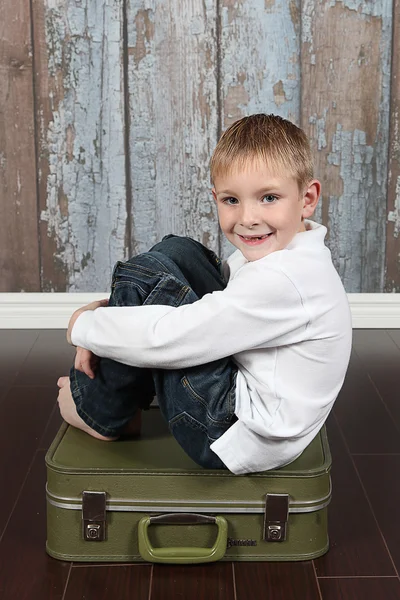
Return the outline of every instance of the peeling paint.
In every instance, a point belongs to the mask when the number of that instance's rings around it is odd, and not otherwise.
[[[4,152],[0,152],[0,169],[4,171],[6,170],[7,164],[7,158]]]
[[[393,234],[395,238],[399,238],[400,228],[400,176],[397,176],[396,187],[394,202],[394,211],[389,211],[388,216],[388,221],[394,223],[394,229]]]
[[[135,27],[132,29],[134,34],[131,42],[133,48],[129,48],[129,53],[134,55],[136,67],[143,60],[150,51],[151,47],[151,41],[154,36],[154,12],[150,9],[143,9],[138,11],[135,17]]]
[[[340,177],[343,183],[343,194],[339,197],[330,197],[329,209],[330,229],[330,246],[334,256],[334,260],[347,290],[354,291],[366,291],[364,285],[369,283],[368,278],[363,283],[363,278],[371,277],[371,280],[378,280],[380,286],[383,286],[383,272],[378,261],[376,244],[385,239],[383,196],[377,184],[375,176],[377,159],[376,150],[366,143],[367,133],[359,130],[346,131],[338,123],[332,142],[332,150],[327,157],[328,163],[339,167]],[[368,274],[367,267],[373,274]]]
[[[167,232],[190,235],[218,249],[218,232],[214,204],[208,190],[208,161],[216,141],[218,110],[222,109],[222,129],[245,114],[256,112],[275,112],[298,123],[300,118],[299,56],[300,0],[220,0],[221,63],[219,67],[221,107],[217,107],[216,1],[182,3],[178,11],[172,0],[136,0],[127,4],[130,173],[132,189],[132,234],[135,251],[143,251]],[[67,270],[69,291],[105,289],[114,261],[126,254],[125,242],[126,206],[121,39],[121,6],[118,0],[97,4],[92,0],[46,0],[47,13],[46,28],[49,68],[52,85],[48,95],[53,115],[47,133],[39,126],[49,151],[49,172],[47,178],[47,208],[40,214],[56,244],[55,262]],[[348,291],[381,291],[385,219],[393,222],[396,238],[399,231],[399,178],[396,189],[396,204],[386,217],[386,170],[389,84],[391,0],[302,0],[302,60],[315,75],[309,98],[303,102],[304,123],[310,125],[325,196],[321,212],[330,230],[330,244],[334,259]],[[223,254],[231,252],[223,245]]]
[[[223,57],[221,68],[223,87],[223,98],[228,98],[229,113],[225,109],[223,128],[227,127],[232,119],[256,112],[276,112],[276,106],[280,107],[279,114],[286,117],[289,113],[299,116],[299,41],[296,34],[298,2],[288,3],[282,0],[275,0],[270,6],[270,11],[266,12],[264,0],[256,0],[250,4],[237,2],[233,5],[224,0],[221,7],[222,29],[222,47]],[[231,98],[236,96],[238,101],[237,109],[232,106]],[[230,88],[237,90],[238,83],[244,87],[244,91],[231,92]],[[238,80],[238,74],[247,74],[244,82]],[[283,82],[278,87],[273,90],[277,82]],[[229,9],[230,19],[226,18]]]
[[[246,115],[260,112],[274,113],[298,123],[300,119],[300,51],[299,24],[300,4],[299,0],[277,0],[268,3],[268,9],[264,0],[256,0],[248,2],[221,0],[221,71],[222,129],[226,129],[232,122]],[[225,257],[232,252],[232,248],[224,239],[221,253]]]
[[[296,32],[299,31],[301,23],[300,8],[297,0],[290,0],[289,5],[289,10],[291,19]]]
[[[302,104],[315,155],[317,176],[321,177],[323,200],[316,212],[316,219],[322,218],[329,230],[329,244],[335,264],[348,292],[383,292],[386,233],[387,159],[388,151],[387,138],[389,109],[391,32],[391,0],[335,1],[317,3],[312,0],[304,0],[302,18],[302,71],[303,89]]]
[[[47,223],[47,234],[56,244],[55,261],[59,264],[58,268],[67,272],[67,291],[96,291],[108,289],[114,263],[125,256],[125,174],[121,45],[122,11],[119,1],[115,0],[100,8],[90,0],[61,0],[54,6],[47,3],[46,26],[46,40],[48,51],[48,67],[51,84],[50,96],[52,115],[46,135],[48,148],[47,205],[41,213],[41,220]]]
[[[392,125],[393,129],[392,142],[391,147],[392,145],[392,151],[395,156],[398,156],[398,160],[400,164],[400,105],[399,107],[395,107],[392,113]],[[400,103],[400,97],[398,101]]]
[[[135,253],[145,251],[167,233],[190,236],[201,241],[206,236],[214,250],[218,250],[219,231],[215,205],[210,195],[208,166],[211,153],[216,143],[217,126],[217,88],[216,73],[217,51],[215,40],[216,4],[214,0],[181,3],[178,10],[172,0],[136,0],[128,9],[128,46],[133,48],[138,38],[137,15],[145,10],[151,11],[152,28],[146,41],[146,53],[139,62],[130,54],[128,83],[130,112],[130,172],[132,184],[132,236]]]
[[[314,52],[313,39],[313,34],[312,30],[315,17],[315,0],[303,0],[302,13],[301,26],[302,24],[302,43],[309,45],[308,50],[312,56]]]
[[[286,99],[285,91],[283,85],[283,83],[280,79],[280,81],[276,83],[273,87],[274,97],[275,104],[279,107],[286,102],[287,98]]]
[[[67,128],[66,133],[66,154],[67,160],[69,163],[72,159],[73,161],[74,151],[73,151],[75,136],[75,131],[74,126],[70,124]]]
[[[238,84],[228,88],[224,103],[224,108],[225,122],[227,126],[240,118],[243,114],[243,112],[246,108],[250,98],[243,84]]]
[[[324,109],[323,113],[325,113],[323,117],[319,118],[315,115],[309,116],[309,123],[315,125],[316,129],[316,133],[315,138],[317,141],[317,146],[318,150],[320,150],[327,147],[326,132],[326,118],[328,110]],[[328,158],[328,163],[329,161],[331,165],[335,163],[330,162]]]
[[[349,10],[354,11],[361,15],[390,18],[392,9],[392,0],[329,0],[329,7],[333,7],[338,4],[343,6]]]

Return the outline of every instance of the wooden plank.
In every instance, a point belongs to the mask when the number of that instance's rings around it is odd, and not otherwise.
[[[400,264],[399,260],[400,252],[400,78],[399,74],[400,68],[400,0],[394,0],[393,17],[393,38],[391,84],[391,95],[389,141],[389,157],[388,202],[388,216],[386,234],[386,267],[385,292],[400,292]]]
[[[0,417],[3,429],[5,433],[0,439],[0,488],[3,492],[0,497],[0,539],[7,523],[10,513],[17,498],[32,459],[47,424],[56,400],[56,393],[54,388],[22,387],[12,387],[0,405]]]
[[[3,0],[0,4],[0,198],[0,269],[1,273],[0,292],[40,292],[39,246],[37,222],[36,166],[34,135],[34,110],[32,64],[33,58],[29,0],[24,0],[16,3],[12,0]]]
[[[129,3],[127,17],[129,62],[128,67],[130,122],[130,170],[132,193],[132,246],[135,253],[145,251],[167,233],[191,236],[214,250],[218,249],[219,232],[215,207],[210,188],[208,164],[217,137],[216,34],[216,3],[212,0],[197,2],[193,0],[179,4],[171,0],[133,0]]]
[[[346,375],[343,387],[334,406],[334,412],[347,443],[349,450],[352,454],[372,453],[381,454],[400,453],[400,437],[399,432],[380,397],[374,385],[368,376],[367,365],[363,364],[353,348],[349,368]],[[376,357],[371,353],[371,361],[379,360],[379,343],[377,348],[372,344]],[[388,349],[392,355],[396,353],[388,338]],[[398,368],[393,371],[397,373]]]
[[[63,600],[75,600],[79,599],[90,600],[98,600],[101,598],[114,598],[118,600],[149,600],[149,593],[151,569],[151,565],[97,565],[95,566],[77,566],[72,568],[65,595]]]
[[[379,526],[385,539],[389,551],[393,559],[397,572],[399,572],[400,566],[400,531],[398,515],[399,513],[400,491],[400,478],[396,476],[399,472],[400,466],[400,456],[375,456],[358,456],[354,457],[355,463],[370,501]]]
[[[358,330],[354,332],[353,346],[361,360],[383,403],[397,428],[398,436],[400,432],[400,408],[398,383],[399,377],[400,351],[394,340],[385,330]]]
[[[387,332],[392,340],[393,340],[399,349],[400,349],[400,330],[398,329],[390,329],[392,330],[387,330]]]
[[[38,110],[41,226],[43,291],[96,291],[108,289],[115,260],[127,258],[126,222],[127,218],[124,134],[124,112],[122,3],[117,0],[97,3],[93,0],[34,0],[36,43],[38,50],[37,101]]]
[[[53,441],[63,422],[57,403],[56,403],[50,416],[42,436],[39,442],[38,446],[38,450],[42,450],[47,451]]]
[[[390,576],[395,575],[393,565],[376,523],[353,464],[334,418],[330,417],[328,421],[328,433],[332,456],[332,479],[333,489],[332,500],[328,510],[328,514],[330,546],[328,553],[314,561],[318,577]]]
[[[18,385],[23,386],[53,386],[56,397],[57,391],[56,383],[59,377],[68,375],[74,361],[76,349],[67,343],[65,330],[45,330],[40,332],[39,336],[34,346],[19,372]]]
[[[383,292],[385,246],[389,99],[392,9],[392,0],[378,0],[374,2],[367,0],[322,0],[318,3],[308,0],[302,3],[302,124],[312,141],[312,148],[316,157],[316,171],[323,184],[322,203],[316,216],[329,227],[329,243],[335,264],[348,292]]]
[[[221,42],[221,113],[222,129],[225,129],[236,120],[246,115],[260,112],[275,113],[298,123],[300,103],[299,69],[300,31],[299,0],[259,0],[249,3],[242,0],[222,0],[220,18]]]
[[[298,123],[300,114],[300,0],[258,0],[251,2],[240,0],[221,0],[220,21],[220,119],[222,130],[243,116],[260,112],[277,114]],[[222,245],[222,253],[224,257],[231,253],[233,247],[225,240]]]
[[[347,599],[356,600],[365,600],[369,598],[376,600],[398,600],[400,597],[400,583],[398,577],[384,578],[375,578],[369,577],[364,579],[356,578],[345,579],[337,578],[320,579],[320,584],[323,600],[330,600]]]
[[[23,488],[5,533],[0,543],[0,600],[62,600],[71,565],[51,558],[45,553],[46,531],[45,485],[46,480],[45,471],[44,452],[38,452]],[[30,461],[29,450],[24,449],[26,456]],[[23,430],[27,432],[29,428]]]
[[[0,330],[0,378],[1,398],[8,386],[14,382],[17,374],[37,339],[39,335],[39,331],[35,330]]]
[[[151,589],[150,600],[186,599],[195,597],[199,600],[233,600],[236,598],[234,590],[232,567],[230,563],[221,562],[205,565],[154,565]]]
[[[294,600],[320,600],[320,595],[312,562],[257,563],[247,563],[243,562],[235,564],[236,600],[249,600],[251,590],[251,600],[283,600],[287,599]]]

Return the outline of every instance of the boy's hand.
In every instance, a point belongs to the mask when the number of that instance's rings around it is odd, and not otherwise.
[[[99,361],[99,357],[90,351],[78,346],[77,348],[74,365],[75,369],[84,373],[90,378],[93,379],[95,378],[95,372],[97,365]]]
[[[95,310],[100,307],[104,307],[108,305],[108,299],[103,299],[105,300],[95,301],[75,311],[70,319],[67,332],[67,340],[69,344],[72,344],[71,337],[71,333],[74,325],[78,317],[84,312],[88,310]]]

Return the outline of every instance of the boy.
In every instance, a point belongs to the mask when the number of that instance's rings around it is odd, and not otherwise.
[[[115,267],[109,307],[96,302],[73,313],[67,336],[79,349],[69,378],[60,378],[59,406],[64,420],[100,439],[115,439],[127,430],[139,408],[146,408],[155,394],[173,435],[194,461],[207,468],[227,468],[235,474],[258,472],[282,466],[297,458],[322,427],[342,385],[349,360],[352,333],[350,312],[345,292],[324,243],[327,228],[307,220],[313,214],[320,195],[320,182],[314,178],[310,147],[305,134],[293,124],[277,116],[260,114],[243,118],[228,128],[221,138],[211,159],[211,177],[221,230],[237,249],[223,266],[214,254],[193,239],[168,236],[149,251]],[[95,356],[102,356],[93,374]]]

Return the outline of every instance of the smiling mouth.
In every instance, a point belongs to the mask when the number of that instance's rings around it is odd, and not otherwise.
[[[247,242],[257,241],[261,241],[267,239],[271,234],[272,236],[272,232],[268,233],[261,236],[254,236],[256,235],[250,236],[245,236],[238,234],[240,238]]]

